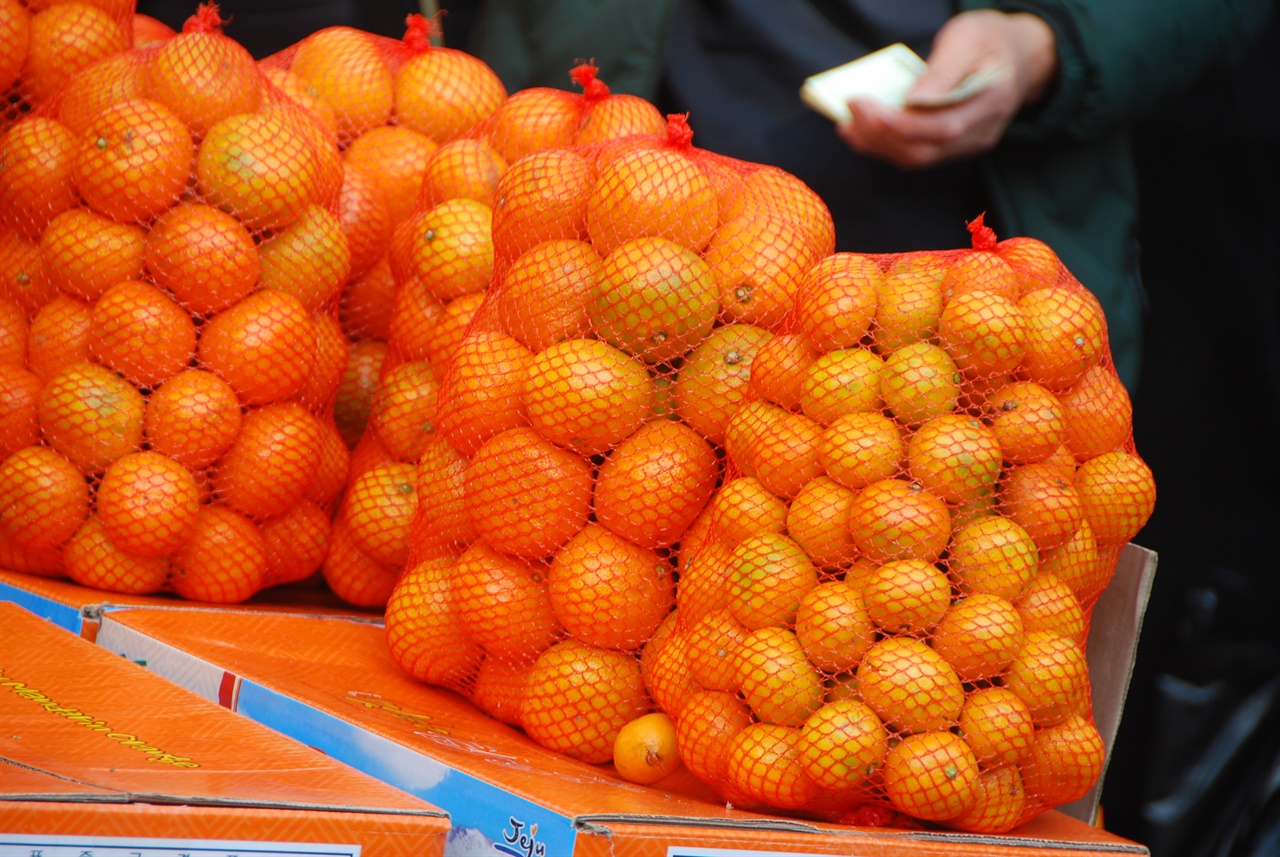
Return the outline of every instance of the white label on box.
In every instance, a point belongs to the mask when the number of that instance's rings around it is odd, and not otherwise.
[[[0,833],[0,857],[359,857],[362,846],[315,843],[293,843],[211,840],[191,840],[151,838],[46,835]]]

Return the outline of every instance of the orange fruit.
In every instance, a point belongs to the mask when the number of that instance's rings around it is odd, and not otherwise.
[[[0,566],[9,570],[46,577],[61,577],[66,575],[64,560],[64,547],[58,547],[41,549],[29,548],[14,542],[0,529]]]
[[[124,551],[114,544],[97,518],[91,515],[65,545],[63,552],[66,576],[82,586],[113,592],[144,595],[158,592],[166,583],[171,568],[168,556],[141,557]]]
[[[1025,755],[1032,742],[1035,729],[1031,712],[1026,703],[1014,691],[1001,687],[981,687],[970,692],[961,711],[959,721],[960,733],[974,753],[979,763],[984,766],[995,766],[1017,761]]]
[[[472,523],[478,534],[498,550],[518,556],[534,558],[548,557],[582,529],[590,511],[592,476],[590,465],[582,458],[556,446],[530,428],[515,428],[501,433],[489,440],[474,454],[466,468],[466,502]]]
[[[428,159],[421,176],[419,206],[432,207],[448,199],[465,196],[494,208],[499,181],[507,169],[507,163],[486,140],[475,138],[459,138],[443,143]]]
[[[692,628],[705,616],[728,608],[728,583],[727,574],[732,553],[731,548],[716,540],[712,540],[694,549],[686,549],[682,543],[680,577],[676,595],[678,608],[684,621]]]
[[[315,339],[315,349],[310,361],[310,371],[296,399],[315,414],[328,417],[347,365],[348,349],[348,339],[342,330],[339,320],[327,311],[318,311],[312,314],[312,323]]]
[[[703,169],[687,153],[674,149],[648,149],[638,148],[619,154],[601,167],[587,205],[587,229],[593,244],[604,256],[635,239],[658,237],[669,240],[696,253],[703,252],[718,226],[718,205],[714,188]]]
[[[530,87],[510,94],[490,116],[484,126],[488,141],[509,165],[537,150],[570,146],[581,118],[580,97],[568,91],[547,87]]]
[[[374,340],[385,342],[389,339],[394,304],[398,289],[390,270],[388,257],[384,255],[368,269],[358,274],[353,271],[343,289],[339,305],[339,318],[344,333],[355,342]]]
[[[439,380],[427,360],[404,362],[383,372],[374,389],[370,409],[368,425],[392,457],[404,462],[416,462],[436,435],[439,386]]]
[[[17,79],[23,67],[29,43],[30,33],[30,16],[28,10],[17,0],[0,0],[0,58],[0,91],[7,90]]]
[[[732,692],[737,690],[737,662],[743,642],[751,632],[734,617],[729,609],[721,608],[706,613],[688,625],[687,642],[685,655],[691,673],[701,687],[711,690]],[[689,621],[690,617],[681,614],[682,621]]]
[[[594,511],[597,521],[614,532],[643,547],[655,548],[669,545],[677,541],[709,501],[718,477],[718,460],[713,450],[697,432],[681,423],[662,420],[647,423],[618,445],[599,469],[594,495]]]
[[[932,630],[931,647],[947,660],[962,680],[970,683],[993,677],[1004,670],[1016,658],[1024,639],[1024,630],[1035,630],[1024,625],[1025,614],[1006,599],[989,593],[978,592],[958,600],[947,609]]]
[[[1062,722],[1070,716],[1087,710],[1090,693],[1088,667],[1081,644],[1070,638],[1042,632],[1027,633],[1022,648],[1004,675],[1003,686],[1017,694],[1027,705],[1037,726],[1042,727]]]
[[[724,779],[729,746],[735,736],[750,724],[750,709],[735,694],[713,691],[698,691],[690,696],[676,716],[676,734],[679,753],[684,765],[700,779],[712,785],[718,784]]]
[[[109,288],[94,304],[89,339],[89,351],[95,360],[120,373],[139,386],[152,387],[187,368],[195,353],[196,329],[189,314],[161,290],[145,282],[125,281]]]
[[[901,431],[894,421],[877,412],[858,412],[840,416],[831,422],[820,434],[816,447],[818,460],[827,475],[842,486],[856,490],[878,481],[891,478],[901,472],[907,449]]]
[[[151,16],[135,12],[132,16],[133,42],[133,48],[150,47],[176,35],[176,31],[168,25]]]
[[[430,525],[413,534],[416,552],[424,556],[435,556],[458,552],[475,540],[477,534],[467,511],[465,492],[465,473],[467,461],[438,436],[428,444],[417,463],[417,484],[419,507],[430,510]]]
[[[656,707],[664,711],[680,711],[690,696],[702,689],[692,673],[687,655],[690,629],[682,623],[676,611],[672,611],[640,651],[641,672],[644,685]]]
[[[63,369],[74,363],[88,360],[90,356],[90,340],[92,328],[92,308],[79,300],[60,294],[53,298],[36,313],[28,329],[26,363],[34,374],[43,381],[47,381]]]
[[[391,278],[393,295],[390,316],[387,323],[386,340],[396,356],[404,360],[428,359],[439,376],[448,369],[448,359],[444,356],[446,351],[456,348],[473,313],[458,319],[456,309],[449,329],[441,325],[450,314],[446,306],[433,297],[425,282],[421,278],[410,276],[397,285]],[[484,292],[479,292],[448,303],[460,305],[465,299],[473,297],[483,300]]]
[[[334,519],[330,536],[330,545],[321,568],[323,580],[337,597],[352,606],[384,611],[403,569],[379,563],[361,550],[355,542],[344,519],[340,515]]]
[[[1021,526],[1031,535],[1041,553],[1064,543],[1079,527],[1085,512],[1082,498],[1071,479],[1065,477],[1049,464],[1043,462],[1012,467],[1006,471],[1000,491],[1001,513]]]
[[[170,582],[177,594],[186,600],[225,603],[236,603],[246,600],[262,588],[267,566],[267,557],[264,542],[256,524],[235,510],[219,505],[202,505],[190,537],[172,558]]]
[[[44,441],[87,473],[100,472],[116,459],[141,447],[145,401],[136,388],[107,368],[86,361],[68,365],[47,381],[38,401],[38,411]]]
[[[1064,544],[1044,552],[1040,564],[1040,575],[1051,574],[1069,586],[1083,605],[1090,605],[1109,583],[1113,569],[1103,562],[1090,524],[1087,518],[1081,522],[1081,526]]]
[[[475,705],[491,717],[508,725],[519,726],[519,709],[529,665],[505,662],[491,657],[485,657],[474,677],[471,694]]]
[[[982,593],[999,596],[1007,601],[1015,601],[1038,570],[1038,554],[1036,542],[1023,527],[1011,519],[1002,517],[985,517],[957,529],[953,535],[947,565],[960,593],[967,595]]]
[[[498,180],[493,197],[494,216],[493,237],[495,249],[501,259],[508,263],[542,242],[552,240],[581,239],[586,237],[587,200],[591,192],[593,177],[591,167],[583,155],[569,149],[548,149],[530,153],[509,165]]]
[[[142,557],[168,556],[184,544],[193,532],[199,507],[199,491],[196,480],[188,469],[181,464],[157,452],[142,451],[125,455],[107,466],[96,494],[96,518],[114,545],[125,552]]]
[[[393,76],[372,34],[344,26],[331,26],[313,32],[297,44],[290,65],[290,70],[305,81],[312,90],[331,105],[337,118],[339,139],[345,145],[369,129],[387,124],[393,113],[395,94]]]
[[[0,139],[0,222],[28,239],[36,240],[55,216],[79,204],[74,172],[78,149],[78,139],[69,127],[53,118],[41,116],[27,116],[7,129]]]
[[[15,231],[0,225],[0,297],[13,302],[23,309],[28,317],[33,317],[39,310],[58,296],[56,285],[50,282],[44,272],[39,245],[27,240]],[[0,194],[4,181],[0,178]]]
[[[296,220],[311,203],[319,201],[324,179],[323,166],[316,140],[305,130],[300,121],[291,121],[286,114],[259,112],[235,114],[212,125],[197,149],[196,174],[198,187],[207,202],[233,215],[250,229],[278,229]]]
[[[1016,300],[1021,286],[1017,274],[1004,258],[992,250],[975,248],[961,252],[952,259],[942,284],[944,293],[949,300],[977,291],[986,291]]]
[[[1096,727],[1086,715],[1074,714],[1062,722],[1036,731],[1029,749],[1018,765],[1027,797],[1048,806],[1055,806],[1077,800],[1087,794],[1101,775],[1105,765],[1106,747]]]
[[[1061,261],[1053,250],[1044,242],[1030,236],[1015,236],[998,242],[995,250],[1018,275],[1020,295],[1038,288],[1057,284],[1064,270]]]
[[[938,254],[926,253],[910,253],[895,258],[876,280],[876,307],[875,324],[872,331],[877,352],[891,352],[914,342],[931,339],[936,332],[944,304],[942,283],[950,264]]]
[[[919,485],[896,479],[887,479],[871,483],[865,487],[855,500],[850,512],[849,527],[855,543],[863,554],[872,560],[880,563],[911,558],[934,563],[949,543],[951,532],[950,514],[944,501]]]
[[[633,433],[650,415],[655,393],[654,384],[643,362],[602,341],[590,339],[571,339],[551,346],[537,353],[528,364],[524,387],[524,401],[530,424],[544,437],[561,446],[584,455],[597,455],[615,446]]]
[[[806,242],[803,225],[774,214],[746,216],[720,222],[703,254],[717,283],[721,309],[726,319],[773,329],[779,326],[795,304],[797,285],[818,258]]]
[[[42,384],[38,376],[17,364],[0,364],[0,462],[21,448],[34,445],[39,442],[40,432],[38,413],[38,402]]]
[[[422,184],[422,175],[431,156],[439,147],[438,143],[428,136],[401,125],[384,125],[370,128],[351,141],[343,153],[343,162],[364,171],[381,188],[392,226],[404,221],[418,202]]]
[[[1082,289],[1071,290],[1057,287],[1047,287],[1033,290],[1022,295],[1018,302],[1026,320],[1025,352],[1020,370],[1027,378],[1055,391],[1069,387],[1086,371],[1101,360],[1107,351],[1106,321],[1101,306],[1093,295]]]
[[[122,24],[101,8],[83,3],[52,5],[31,16],[26,62],[22,72],[23,83],[34,103],[42,103],[52,98],[75,73],[110,55],[126,50],[129,46],[130,34]]]
[[[1067,438],[1067,412],[1064,403],[1048,389],[1031,381],[1014,381],[995,390],[986,400],[984,408],[990,429],[999,443],[1004,460],[1016,465],[1041,461],[1049,457]]]
[[[1051,573],[1040,572],[1029,584],[1016,605],[1024,627],[1028,633],[1039,632],[1071,638],[1083,644],[1085,640],[1086,623],[1083,607],[1071,588]]]
[[[756,476],[770,492],[784,498],[792,498],[812,479],[823,474],[817,453],[817,444],[823,428],[819,422],[803,414],[790,413],[764,402],[753,402],[739,408],[730,419],[725,431],[725,448],[731,460],[745,472]]]
[[[343,178],[338,194],[336,213],[346,239],[351,258],[349,278],[356,281],[380,265],[385,268],[387,279],[391,278],[388,250],[393,228],[387,195],[371,173],[363,166],[349,162],[343,164]]]
[[[868,613],[875,624],[883,633],[919,634],[931,631],[948,611],[950,596],[950,584],[945,573],[931,563],[917,559],[887,561],[865,578],[862,590]]]
[[[1148,521],[1155,507],[1156,487],[1151,469],[1138,455],[1121,450],[1114,450],[1097,456],[1082,463],[1076,473],[1075,482],[1083,512],[1100,547],[1122,546],[1132,539]]]
[[[215,476],[215,490],[222,503],[259,520],[267,519],[285,513],[306,495],[319,465],[323,441],[319,419],[297,403],[283,402],[263,406],[244,415],[239,435],[223,455]]]
[[[0,533],[21,547],[37,550],[58,547],[76,532],[89,514],[90,490],[76,464],[48,446],[29,446],[15,452],[0,463]]]
[[[295,221],[263,241],[258,248],[260,264],[259,288],[276,290],[295,296],[307,310],[315,310],[329,303],[340,294],[349,274],[351,258],[347,241],[338,218],[323,207],[311,204],[303,210]]]
[[[946,660],[923,641],[912,637],[891,637],[882,638],[868,649],[856,671],[858,685],[863,701],[872,708],[890,730],[906,733],[924,733],[948,728],[956,722],[964,703],[964,693],[960,678]]]
[[[359,340],[350,344],[347,361],[342,379],[336,392],[333,408],[333,419],[344,441],[349,448],[354,448],[365,430],[369,420],[382,368],[387,356],[388,348],[385,342],[377,340]]]
[[[808,660],[794,632],[781,627],[766,627],[753,631],[737,646],[737,689],[760,721],[798,728],[822,706],[824,690],[821,675]]]
[[[1026,803],[1026,794],[1018,768],[1012,764],[980,771],[973,785],[973,800],[966,810],[944,822],[949,828],[978,833],[1002,833],[1010,830],[1022,820]]]
[[[589,523],[556,552],[549,567],[548,582],[552,608],[560,622],[576,639],[600,648],[624,650],[637,650],[651,635],[675,604],[671,565],[653,551],[631,543],[597,524]]]
[[[451,590],[450,572],[454,563],[453,556],[424,561],[410,566],[397,581],[386,603],[385,612],[386,639],[392,659],[412,678],[429,684],[458,688],[471,679],[480,667],[484,652],[463,630]]]
[[[315,332],[310,313],[298,298],[285,292],[267,290],[252,293],[233,306],[216,315],[202,326],[197,354],[201,364],[228,382],[245,405],[260,405],[290,399],[303,390],[315,350]]]
[[[788,537],[778,533],[761,533],[742,540],[733,550],[728,571],[728,605],[734,616],[749,629],[793,625],[802,597],[818,583],[818,571],[800,545]]]
[[[979,772],[978,764],[972,752],[960,737],[945,731],[927,731],[906,737],[887,752],[883,768],[884,786],[889,799],[897,810],[918,819],[929,821],[944,821],[963,813],[976,799],[976,783]]]
[[[179,204],[156,219],[145,239],[146,266],[157,286],[170,290],[181,305],[193,313],[208,315],[225,309],[247,296],[257,284],[261,268],[257,246],[248,230],[232,216],[216,208],[192,202]]]
[[[615,738],[612,757],[615,768],[620,776],[627,781],[644,785],[651,785],[676,772],[682,766],[677,746],[675,724],[671,717],[662,712],[650,712],[625,724]]]
[[[27,356],[29,328],[27,317],[23,309],[13,302],[0,297],[0,365],[25,366]]]
[[[516,340],[501,333],[477,330],[466,335],[457,346],[442,382],[438,427],[454,448],[464,455],[472,455],[483,444],[501,432],[528,424],[528,419],[524,406],[523,388],[532,353]]]
[[[711,333],[718,311],[715,287],[706,262],[684,246],[662,237],[643,237],[617,246],[604,259],[588,314],[594,330],[599,337],[651,364],[668,362],[687,353]]]
[[[589,329],[588,307],[601,269],[601,260],[589,243],[571,239],[542,242],[522,254],[496,278],[492,291],[496,317],[506,332],[530,349],[540,351],[556,343],[585,334]]]
[[[463,628],[491,657],[510,662],[527,663],[544,651],[563,635],[563,630],[553,610],[548,591],[547,570],[544,565],[503,554],[481,540],[470,545],[458,559],[451,573],[453,599]]]
[[[393,81],[394,113],[397,124],[421,133],[441,143],[455,140],[495,112],[507,98],[507,91],[499,78],[487,64],[470,54],[448,48],[428,47],[408,58],[395,73]]]
[[[570,639],[556,644],[539,656],[528,673],[525,696],[521,704],[520,723],[529,736],[545,747],[589,763],[602,763],[612,759],[612,749],[619,733],[626,724],[649,710],[650,702],[645,691],[638,661],[630,654],[595,647]]]
[[[875,631],[869,611],[860,588],[850,583],[841,581],[825,581],[816,585],[803,595],[795,619],[795,633],[809,661],[825,673],[834,674],[854,669],[875,640]]]
[[[876,411],[883,405],[880,390],[885,363],[871,351],[855,347],[828,351],[810,363],[803,379],[799,404],[804,414],[825,426],[848,414]]]
[[[840,252],[824,258],[811,267],[799,285],[795,306],[795,326],[820,352],[856,347],[867,333],[876,316],[879,267],[873,258],[863,254]]]
[[[959,368],[969,376],[981,378],[1009,372],[1017,367],[1022,359],[1026,335],[1024,318],[1018,304],[1012,299],[1000,293],[986,290],[970,290],[949,299],[939,319],[938,332],[940,340]]]
[[[624,93],[610,93],[591,104],[585,112],[573,141],[573,145],[580,146],[614,140],[638,134],[664,136],[667,128],[667,121],[651,102],[638,96]]]
[[[320,569],[328,552],[331,529],[331,517],[315,502],[305,499],[283,515],[263,522],[260,529],[267,557],[267,563],[264,579],[264,587],[294,583],[306,580]]]
[[[806,774],[821,787],[831,789],[849,789],[864,783],[881,769],[889,750],[889,736],[883,724],[870,708],[857,701],[843,700],[825,704],[808,719],[802,727],[799,750]]]
[[[856,492],[825,476],[820,476],[805,484],[792,500],[787,510],[785,525],[787,534],[801,546],[816,566],[827,571],[848,566],[856,557],[857,549],[847,525],[849,511],[852,507]]]
[[[830,255],[835,251],[835,227],[828,208],[820,196],[802,180],[787,171],[767,165],[755,164],[743,175],[733,174],[731,180],[717,183],[721,223],[744,217],[757,216],[764,214],[779,215],[802,227],[804,239],[818,260]]]
[[[713,444],[723,444],[725,427],[732,413],[745,398],[755,356],[761,346],[774,335],[760,326],[733,323],[717,327],[687,355],[674,383],[673,393],[678,415]]]
[[[304,497],[326,509],[332,509],[334,503],[345,487],[350,467],[352,455],[335,426],[322,418],[319,422],[321,430],[320,460],[310,485]]]
[[[145,233],[140,227],[116,222],[86,208],[72,208],[56,216],[45,229],[40,241],[40,251],[45,273],[51,283],[64,292],[84,300],[94,301],[113,285],[121,281],[142,279],[145,248]]]
[[[725,481],[715,493],[707,506],[714,532],[718,540],[730,549],[749,537],[763,533],[782,533],[786,530],[788,511],[786,502],[769,491],[758,478],[745,476],[736,476]]]
[[[730,784],[753,800],[770,807],[793,809],[802,807],[818,795],[819,787],[806,773],[800,752],[801,730],[776,724],[754,723],[739,731],[729,742],[724,767]]]
[[[1096,364],[1088,370],[1069,388],[1060,394],[1065,433],[1064,441],[1077,460],[1082,462],[1119,448],[1132,438],[1132,404],[1126,388],[1112,369]]]
[[[354,476],[343,500],[342,512],[352,537],[361,550],[376,561],[388,565],[405,565],[409,555],[412,525],[419,508],[416,480],[417,469],[415,464],[399,462],[385,462]]]
[[[282,67],[265,65],[260,67],[261,73],[271,85],[304,111],[310,114],[326,132],[336,137],[338,129],[336,115],[331,104],[323,98],[301,78],[288,69]],[[277,102],[276,94],[268,89],[265,94],[269,103]]]
[[[262,85],[254,58],[242,45],[221,33],[221,22],[215,8],[207,5],[186,21],[181,32],[166,40],[149,59],[146,66],[147,84],[150,96],[170,109],[197,135],[203,135],[218,122],[232,115],[256,112],[263,99]]]
[[[241,407],[233,389],[218,376],[202,369],[188,369],[170,377],[148,396],[144,421],[144,433],[151,450],[169,457],[193,470],[199,470],[213,463],[227,450],[239,435],[241,424]]]
[[[761,344],[754,360],[748,385],[748,394],[750,398],[762,400],[790,410],[799,407],[805,377],[809,366],[819,354],[806,338],[799,334],[789,333],[779,333]]]
[[[925,420],[907,440],[908,470],[912,478],[938,497],[956,504],[971,502],[992,495],[1001,470],[1002,452],[997,438],[981,421],[965,415],[947,414]]]
[[[74,175],[77,187],[86,203],[93,209],[118,221],[147,221],[172,206],[187,188],[194,152],[191,133],[180,117],[165,106],[152,100],[137,99],[120,102],[107,107],[90,122],[80,136]]]
[[[942,348],[926,341],[919,341],[904,346],[890,353],[886,359],[881,381],[881,394],[888,412],[904,425],[917,425],[931,418],[952,412],[958,404],[960,384],[960,372],[951,356]]]

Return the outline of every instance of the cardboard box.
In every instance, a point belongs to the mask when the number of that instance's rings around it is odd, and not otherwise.
[[[150,855],[254,853],[260,855],[442,855],[450,823],[442,810],[208,701],[104,649],[73,637],[13,603],[0,602],[0,791],[0,855]]]
[[[1075,809],[1080,819],[1058,810],[1046,813],[1008,836],[983,836],[944,832],[874,831],[752,813],[726,807],[691,777],[672,778],[651,789],[620,781],[609,766],[589,766],[544,749],[518,731],[491,720],[457,694],[417,683],[392,663],[381,628],[344,619],[238,613],[183,617],[172,611],[132,610],[105,615],[97,642],[130,659],[145,659],[150,666],[202,694],[448,810],[453,822],[450,853],[498,855],[682,855],[794,853],[903,855],[1148,853],[1144,846],[1111,835],[1090,824],[1096,802]],[[1099,706],[1121,704],[1155,556],[1134,546],[1124,553],[1115,585],[1094,610],[1096,631],[1090,638],[1090,659],[1107,663],[1107,681],[1126,679],[1094,694]],[[1119,718],[1119,709],[1097,716],[1109,748]]]
[[[263,590],[244,603],[232,605],[186,601],[170,594],[134,595],[109,592],[82,586],[66,579],[36,576],[0,568],[0,601],[11,601],[69,631],[93,641],[101,616],[108,611],[133,607],[262,611],[344,616],[380,622],[381,612],[359,609],[346,604],[326,588],[297,586],[276,587]]]

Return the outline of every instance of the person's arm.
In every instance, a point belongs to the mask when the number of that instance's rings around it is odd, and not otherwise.
[[[1054,31],[1037,15],[984,9],[960,13],[948,21],[935,38],[927,69],[908,93],[904,110],[895,109],[870,98],[850,101],[851,121],[836,128],[842,139],[855,150],[909,168],[928,167],[946,161],[973,157],[995,147],[1018,112],[1045,96],[1052,84],[1058,68]],[[997,79],[973,97],[952,106],[918,107],[946,94],[970,74],[1004,69]]]

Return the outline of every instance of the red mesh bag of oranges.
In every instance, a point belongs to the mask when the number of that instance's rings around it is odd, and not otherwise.
[[[726,478],[708,505],[706,526],[687,538],[671,631],[644,648],[664,682],[652,686],[654,701],[675,721],[674,739],[684,765],[736,805],[853,821],[877,810],[897,821],[983,832],[1004,832],[1054,806],[1083,797],[1101,775],[1105,746],[1092,720],[1084,646],[1092,605],[1110,580],[1120,551],[1148,519],[1156,497],[1151,472],[1133,449],[1130,399],[1111,366],[1103,310],[1043,243],[1021,237],[999,242],[978,217],[970,250],[892,255],[832,254],[806,271],[786,327],[755,355],[746,399],[726,421]]]
[[[582,761],[606,763],[624,726],[654,709],[653,686],[646,644],[672,627],[683,540],[698,524],[722,475],[724,425],[744,396],[752,359],[781,326],[802,272],[834,250],[834,231],[826,206],[803,182],[777,169],[739,162],[696,148],[685,116],[662,117],[644,100],[600,93],[588,71],[580,94],[541,88],[514,93],[472,137],[510,158],[492,194],[492,276],[437,309],[436,348],[448,331],[448,360],[434,363],[427,338],[422,357],[398,364],[431,375],[432,414],[414,470],[418,506],[411,524],[407,564],[385,608],[391,655],[407,673],[422,681],[462,691],[493,717],[522,728],[537,742]],[[446,199],[393,239],[392,254],[407,252],[400,295],[422,289],[449,257],[432,253],[448,221],[436,220]],[[466,325],[448,322],[449,310],[468,300]]]
[[[187,599],[241,601],[264,587],[311,577],[326,554],[331,506],[344,485],[348,454],[329,413],[347,356],[336,307],[349,265],[349,250],[336,213],[343,168],[331,134],[262,74],[245,48],[221,34],[217,8],[203,4],[177,35],[99,60],[75,73],[45,103],[20,117],[0,138],[0,341],[0,564],[22,571],[62,575],[98,589],[139,593],[170,590]]]

